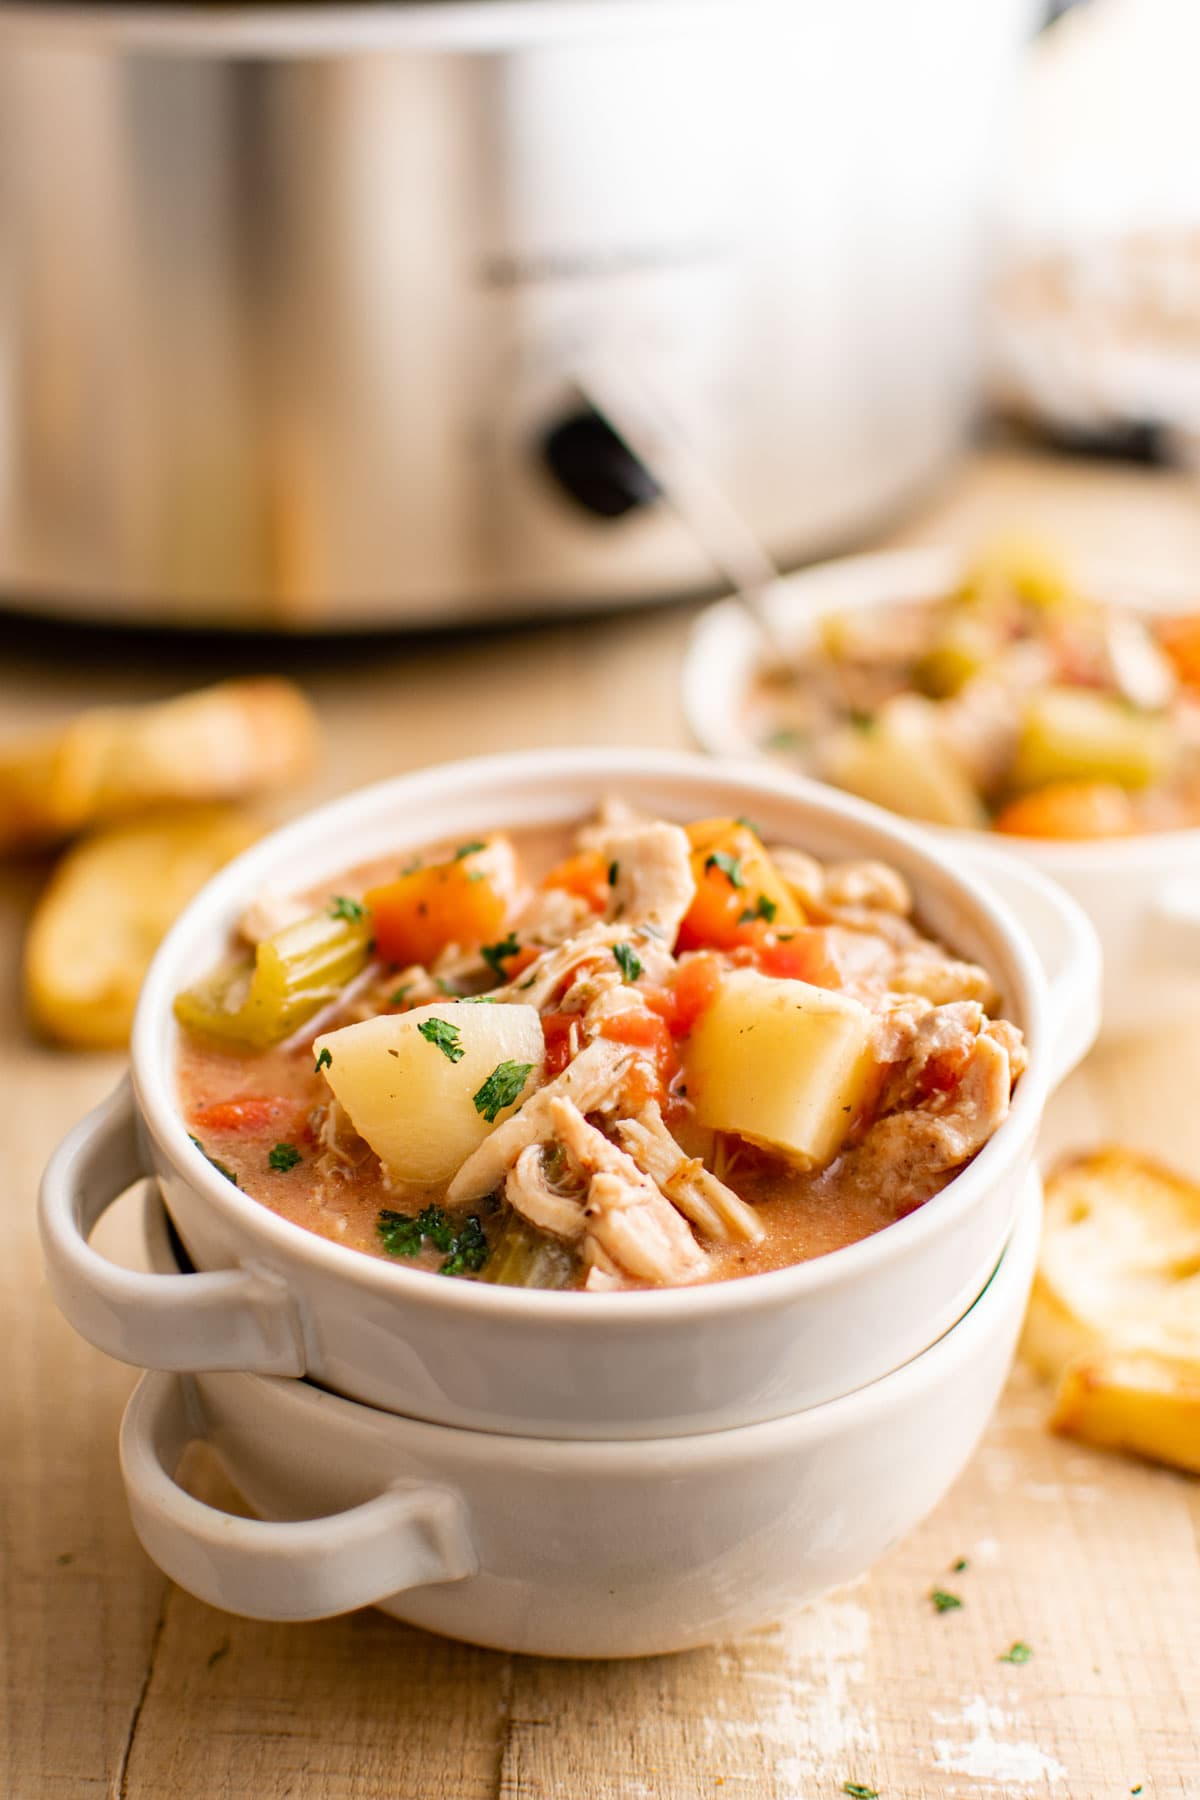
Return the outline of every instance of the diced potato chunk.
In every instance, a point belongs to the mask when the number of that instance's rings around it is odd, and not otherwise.
[[[1042,689],[1028,699],[1012,777],[1014,787],[1024,791],[1059,782],[1111,782],[1125,788],[1143,788],[1163,778],[1169,768],[1173,747],[1172,729],[1165,717],[1136,711],[1123,701],[1099,692],[1066,687]]]
[[[353,1125],[395,1179],[428,1184],[447,1182],[465,1160],[539,1083],[544,1061],[544,1039],[539,1013],[529,1006],[449,1001],[426,1005],[404,1014],[379,1016],[323,1035],[313,1045],[318,1065]],[[530,1073],[509,1104],[493,1111],[483,1090],[490,1077],[503,1065],[529,1065]]]
[[[922,692],[939,699],[955,695],[975,676],[982,672],[997,656],[1001,648],[1001,639],[992,622],[968,610],[951,613],[934,643],[916,665],[915,678]]]
[[[820,773],[836,785],[904,816],[960,828],[984,828],[988,817],[980,796],[941,738],[936,704],[915,695],[902,695],[888,702],[865,728],[849,727],[833,736],[825,746]]]
[[[797,980],[769,978],[749,969],[728,974],[713,1005],[701,1016],[688,1041],[685,1062],[687,1088],[699,1123],[706,1128],[734,1133],[766,1147],[805,1168],[824,1166],[837,1154],[862,1103],[873,1068],[871,1014],[851,997]]]

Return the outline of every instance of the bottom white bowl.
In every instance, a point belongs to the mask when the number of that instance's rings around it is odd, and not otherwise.
[[[1041,1218],[1041,1189],[1031,1177],[1005,1256],[976,1304],[939,1342],[903,1368],[850,1396],[772,1422],[669,1440],[574,1442],[507,1437],[408,1420],[344,1400],[301,1381],[233,1373],[144,1375],[129,1404],[121,1431],[122,1470],[135,1529],[153,1560],[182,1586],[212,1604],[253,1618],[318,1619],[373,1603],[406,1622],[484,1646],[525,1653],[578,1657],[634,1656],[686,1649],[761,1625],[861,1573],[933,1508],[968,1461],[1000,1393],[1015,1347],[1035,1266]],[[186,1494],[171,1474],[185,1444],[207,1438],[261,1521],[233,1518]]]

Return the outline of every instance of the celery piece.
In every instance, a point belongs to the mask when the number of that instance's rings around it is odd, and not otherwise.
[[[1031,696],[1026,704],[1022,730],[1011,775],[1012,786],[1019,791],[1032,791],[1058,782],[1109,782],[1128,789],[1144,788],[1162,779],[1168,772],[1174,746],[1172,727],[1163,716],[1140,712],[1121,699],[1093,690],[1050,686]]]
[[[946,698],[957,694],[965,684],[989,665],[996,657],[1000,648],[1000,637],[991,622],[970,612],[956,611],[951,614],[926,653],[918,661],[914,669],[914,681],[921,692],[935,698]]]
[[[371,951],[371,924],[369,918],[349,919],[322,912],[288,926],[259,943],[253,956],[236,960],[176,997],[175,1017],[186,1029],[239,1048],[258,1050],[280,1043],[338,996],[347,983],[365,966]]]
[[[561,1289],[570,1286],[575,1260],[570,1250],[555,1240],[534,1230],[513,1211],[494,1241],[491,1254],[479,1278],[488,1283],[526,1288]]]

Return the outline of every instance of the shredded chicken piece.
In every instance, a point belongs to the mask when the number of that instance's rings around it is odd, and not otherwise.
[[[976,964],[947,957],[931,945],[899,956],[889,972],[888,982],[892,992],[922,995],[938,1007],[960,1000],[976,1001],[986,1009],[997,1002],[998,997],[994,984],[985,969]]]
[[[1004,1048],[1008,1056],[1013,1083],[1025,1072],[1028,1065],[1028,1053],[1021,1030],[1009,1021],[1002,1019],[995,1020],[989,1019],[984,1024],[981,1034],[993,1039]]]
[[[668,946],[673,944],[696,891],[690,861],[690,846],[686,833],[678,826],[661,822],[630,830],[616,831],[602,839],[599,848],[610,864],[612,875],[609,918],[628,926],[639,926],[656,932]]]
[[[614,1095],[635,1057],[631,1049],[599,1038],[584,1048],[560,1075],[536,1092],[522,1107],[497,1126],[484,1143],[465,1160],[450,1183],[447,1193],[447,1205],[454,1206],[481,1199],[496,1190],[526,1147],[551,1141],[554,1136],[551,1107],[556,1098],[569,1097],[583,1113],[595,1111]]]
[[[499,1001],[522,1003],[542,1009],[554,998],[579,964],[624,942],[633,946],[648,975],[656,981],[665,981],[674,966],[674,959],[661,941],[636,927],[600,922],[579,932],[567,942],[547,951],[534,962],[518,980],[496,990],[494,997]]]
[[[238,935],[248,944],[256,946],[279,931],[311,915],[315,907],[294,895],[283,895],[269,891],[260,892],[239,918],[237,929]]]
[[[753,1209],[705,1167],[700,1159],[688,1157],[665,1127],[658,1105],[650,1102],[635,1118],[619,1120],[615,1127],[616,1138],[635,1163],[705,1236],[715,1241],[761,1242],[766,1230]]]
[[[557,947],[575,936],[594,916],[585,900],[562,889],[550,889],[536,893],[517,918],[514,928],[519,938],[549,948]]]
[[[650,816],[642,812],[620,795],[607,795],[601,802],[595,817],[576,832],[576,844],[579,851],[602,851],[603,842],[614,833],[628,831],[653,822]]]
[[[580,1169],[590,1177],[586,1203],[587,1235],[628,1276],[665,1285],[679,1285],[701,1278],[707,1267],[707,1257],[696,1242],[683,1217],[628,1154],[588,1122],[572,1100],[557,1096],[549,1103],[554,1135]]]
[[[961,1078],[949,1093],[936,1093],[926,1103],[881,1117],[871,1126],[861,1141],[840,1160],[845,1178],[873,1189],[898,1217],[924,1202],[936,1188],[937,1178],[963,1165],[986,1143],[1008,1114],[1013,1077],[1007,1049],[988,1033],[982,1033],[974,1040]]]
[[[768,855],[784,883],[798,903],[803,913],[810,918],[820,916],[824,905],[825,869],[816,858],[790,846],[772,844],[768,849]]]
[[[888,1113],[917,1103],[933,1081],[949,1088],[967,1063],[984,1021],[983,1010],[977,1002],[963,1001],[926,1009],[920,1016],[892,1014],[888,1022],[895,1035],[887,1061],[894,1064],[879,1100],[879,1112]]]
[[[897,871],[877,860],[835,862],[827,866],[824,872],[823,902],[831,909],[849,908],[864,908],[906,917],[912,912],[912,896],[907,884]]]
[[[548,1179],[543,1145],[539,1143],[526,1146],[508,1173],[505,1185],[505,1199],[534,1226],[571,1243],[583,1235],[586,1222],[582,1195],[561,1193]]]
[[[590,1265],[583,1285],[586,1292],[604,1292],[619,1291],[626,1286],[619,1269],[594,1238],[589,1237],[585,1241],[583,1254],[585,1263]]]

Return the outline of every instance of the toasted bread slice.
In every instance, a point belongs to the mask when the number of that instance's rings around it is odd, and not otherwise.
[[[55,733],[0,749],[0,852],[46,847],[91,827],[120,821],[156,807],[188,802],[234,801],[294,782],[308,773],[315,758],[318,727],[305,695],[286,680],[265,678],[233,681],[154,705],[87,711]]]
[[[1059,1388],[1052,1422],[1057,1430],[1097,1444],[1124,1447],[1191,1469],[1200,1461],[1200,1187],[1145,1156],[1112,1146],[1062,1164],[1047,1185],[1044,1242],[1022,1343],[1025,1356]]]
[[[1068,1365],[1058,1386],[1051,1423],[1054,1430],[1097,1446],[1126,1451],[1200,1475],[1200,1359],[1173,1359],[1146,1352],[1116,1350],[1081,1356]]]
[[[175,917],[211,875],[254,840],[260,829],[241,811],[210,806],[151,816],[89,836],[66,853],[36,909],[26,940],[24,969],[27,1007],[32,1021],[48,1036],[79,1048],[116,1048],[127,1043],[136,1000],[151,957]]]

